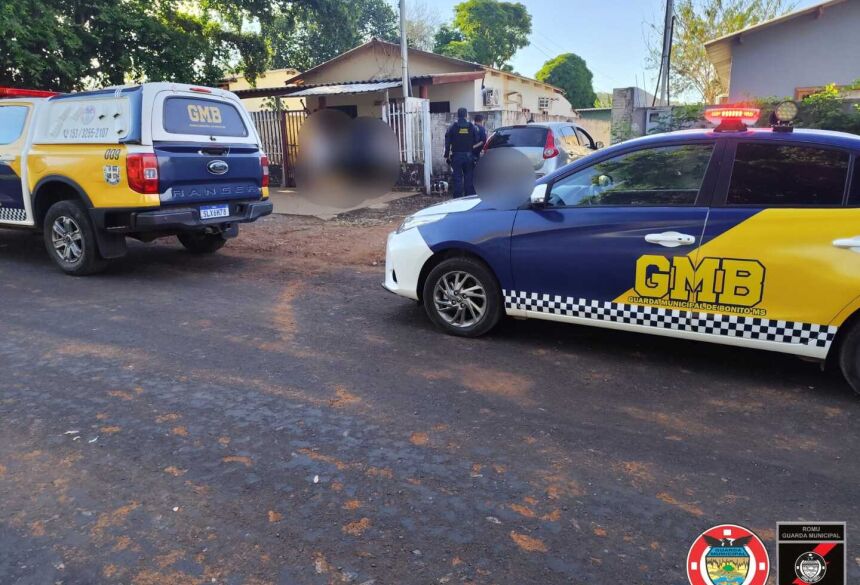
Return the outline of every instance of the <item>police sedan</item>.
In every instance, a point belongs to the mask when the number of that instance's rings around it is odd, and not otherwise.
[[[472,196],[429,207],[410,216],[388,237],[384,287],[393,293],[422,302],[431,320],[446,333],[474,338],[491,330],[503,315],[543,319],[769,350],[838,363],[853,388],[860,393],[860,135],[792,128],[790,120],[797,110],[790,102],[779,107],[773,128],[751,128],[760,112],[752,108],[715,108],[705,114],[717,127],[654,135],[614,145],[577,161],[538,181],[530,197],[527,192],[514,202]]]

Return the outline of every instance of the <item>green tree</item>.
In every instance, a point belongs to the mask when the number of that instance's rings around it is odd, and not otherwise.
[[[594,107],[597,97],[592,84],[593,75],[582,58],[572,53],[564,53],[546,62],[536,74],[536,78],[541,81],[558,87],[564,90],[566,97],[574,108],[589,108]]]
[[[241,26],[251,15],[268,9],[270,2],[262,0],[162,0],[155,2],[149,0],[17,0],[0,4],[0,84],[35,87],[67,91],[90,85],[98,86],[146,80],[163,80],[213,84],[229,70],[243,70],[251,79],[266,67],[268,60],[268,49],[259,34],[243,31]]]
[[[399,42],[398,16],[386,0],[356,0],[350,3],[334,0],[320,2],[303,4],[291,4],[276,10],[272,18],[261,23],[262,34],[268,41],[273,51],[273,66],[277,68],[291,67],[303,71],[322,63],[375,37],[392,42]]]
[[[708,41],[724,36],[787,12],[793,5],[792,0],[680,0],[675,7],[676,16],[671,59],[670,84],[673,95],[693,94],[707,103],[715,103],[718,96],[726,92],[718,77],[715,69],[708,57],[704,45]],[[663,30],[661,25],[652,25],[650,66],[654,69],[659,69]]]
[[[465,59],[498,68],[504,67],[517,50],[528,45],[528,38],[531,33],[531,16],[523,4],[516,2],[505,2],[497,0],[467,0],[455,6],[455,16],[451,26],[442,26],[436,36],[435,52],[449,56]]]

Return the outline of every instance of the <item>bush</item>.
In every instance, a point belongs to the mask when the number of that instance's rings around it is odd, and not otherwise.
[[[852,106],[845,102],[843,94],[835,84],[830,84],[821,91],[806,97],[798,103],[799,112],[795,123],[795,127],[831,130],[860,134],[860,103]],[[763,112],[757,125],[765,128],[769,125],[770,116],[777,104],[785,100],[776,98],[769,98],[757,101]],[[855,89],[860,87],[860,80],[850,85],[847,89]]]

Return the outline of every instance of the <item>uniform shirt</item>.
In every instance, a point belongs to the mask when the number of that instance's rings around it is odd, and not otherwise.
[[[476,130],[478,138],[476,141],[482,143],[478,146],[474,147],[473,154],[476,158],[480,156],[487,139],[487,132],[486,128],[480,125],[475,124],[474,126]]]
[[[452,152],[457,153],[470,153],[475,143],[479,141],[478,133],[475,126],[466,120],[457,120],[448,129],[445,136],[445,156]]]

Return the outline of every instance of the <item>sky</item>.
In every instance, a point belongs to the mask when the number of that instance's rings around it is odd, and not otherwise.
[[[572,52],[583,58],[594,75],[594,87],[596,91],[610,91],[616,87],[638,86],[653,92],[657,73],[647,69],[648,37],[651,23],[662,22],[665,0],[520,0],[532,15],[531,45],[517,52],[511,63],[518,73],[532,77],[547,60],[561,53]],[[416,0],[437,11],[442,22],[453,18],[453,8],[461,0]],[[823,0],[795,0],[795,8],[806,8]],[[407,0],[407,10],[410,3],[415,0]]]

